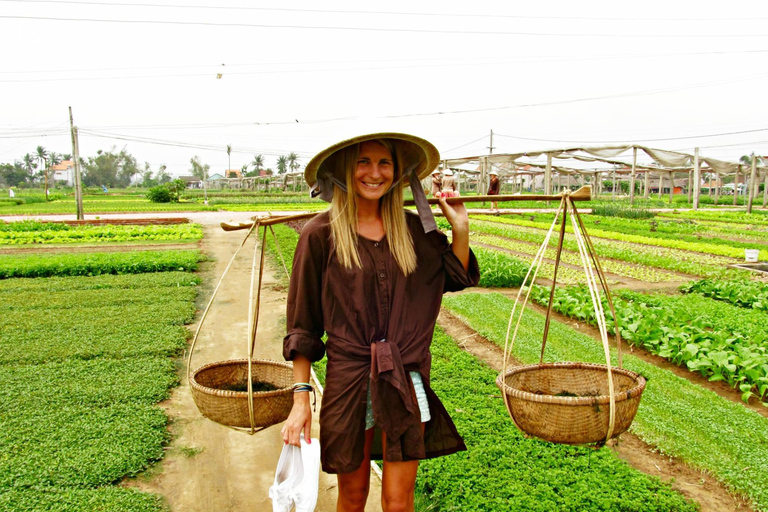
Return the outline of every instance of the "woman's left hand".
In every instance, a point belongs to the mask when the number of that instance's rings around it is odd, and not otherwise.
[[[468,212],[464,203],[447,204],[446,195],[439,198],[438,205],[446,219],[451,224],[454,235],[458,232],[468,234],[469,228]]]
[[[464,203],[456,203],[452,205],[448,204],[445,197],[441,197],[438,203],[445,217],[452,226],[452,251],[462,264],[466,271],[469,267],[469,226],[468,213]]]

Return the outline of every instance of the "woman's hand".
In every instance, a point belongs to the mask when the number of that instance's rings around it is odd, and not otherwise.
[[[311,443],[311,432],[312,412],[310,406],[310,392],[306,391],[301,392],[294,392],[293,397],[293,405],[290,413],[281,431],[284,442],[291,445],[300,446],[300,435],[303,431],[305,442]],[[311,363],[304,355],[296,355],[293,361],[293,365],[294,379],[296,383],[309,383],[311,371]]]
[[[439,202],[438,204],[443,214],[451,225],[454,236],[458,233],[463,233],[468,234],[469,230],[469,222],[467,209],[463,203],[448,204],[446,200],[447,195],[444,195],[439,198]]]
[[[468,213],[463,203],[457,203],[452,205],[448,204],[445,197],[441,197],[438,204],[443,214],[452,227],[452,250],[461,262],[467,271],[469,267],[469,226]]]
[[[311,433],[312,413],[309,400],[309,392],[294,393],[294,402],[288,418],[285,422],[281,431],[284,442],[291,445],[300,446],[300,435],[303,431],[305,442],[311,443]]]

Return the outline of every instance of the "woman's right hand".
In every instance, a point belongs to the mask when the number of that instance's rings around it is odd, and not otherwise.
[[[294,402],[288,418],[285,422],[281,432],[284,442],[291,445],[300,446],[300,435],[303,431],[305,442],[311,443],[311,433],[312,413],[310,405],[310,401],[309,392],[294,393]]]

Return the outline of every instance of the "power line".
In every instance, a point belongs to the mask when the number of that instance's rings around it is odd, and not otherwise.
[[[484,136],[472,141],[457,147],[444,151],[444,153],[448,153],[462,148],[467,146],[478,142],[485,139],[487,137],[485,134]]]
[[[166,140],[147,137],[128,136],[126,135],[102,132],[90,129],[79,128],[79,134],[102,138],[157,145],[195,149],[218,151],[226,151],[226,145],[221,145],[203,144],[179,141]],[[270,156],[279,156],[285,153],[279,151],[237,147],[233,146],[231,152],[235,153],[254,154],[264,154]],[[299,156],[306,157],[312,156],[312,154],[304,152],[296,152]]]
[[[762,129],[747,130],[732,132],[726,132],[714,134],[698,135],[662,138],[644,139],[605,140],[597,141],[572,140],[568,139],[544,139],[523,137],[494,133],[496,136],[523,140],[543,142],[571,142],[569,143],[602,144],[625,143],[630,141],[635,142],[650,142],[669,141],[716,137],[735,135],[768,131],[768,128],[760,128]]]
[[[37,20],[50,21],[85,22],[128,24],[172,25],[183,26],[202,26],[236,28],[292,29],[299,30],[329,30],[352,31],[409,33],[461,35],[504,35],[541,37],[628,38],[653,39],[668,38],[675,39],[708,38],[715,39],[753,37],[768,37],[768,33],[754,34],[682,34],[665,32],[660,34],[637,34],[617,33],[613,34],[595,33],[533,32],[523,32],[476,30],[464,30],[418,29],[379,27],[375,27],[304,25],[287,25],[236,23],[205,22],[170,20],[139,20],[117,19],[81,18],[68,18],[58,17],[2,15],[0,19]]]
[[[457,59],[391,59],[372,62],[393,63],[401,63],[396,65],[379,65],[362,67],[345,67],[316,69],[316,67],[330,64],[371,64],[371,60],[284,62],[241,64],[227,64],[225,74],[229,76],[239,76],[290,73],[327,72],[392,69],[439,67],[483,66],[507,64],[519,64],[550,63],[562,61],[570,62],[620,59],[624,61],[635,58],[659,58],[743,54],[768,54],[768,49],[758,50],[746,50],[703,52],[683,52],[659,54],[655,53],[622,55],[572,56],[549,56],[527,57],[515,59],[505,58]],[[0,75],[46,73],[72,73],[149,70],[164,69],[193,69],[208,68],[209,71],[196,73],[174,74],[169,73],[148,75],[94,76],[78,76],[68,77],[58,76],[51,78],[24,78],[0,80],[0,83],[14,83],[111,80],[170,78],[210,77],[224,69],[222,64],[201,65],[106,68],[25,71],[0,71]],[[244,71],[231,71],[232,68],[263,66],[271,65],[293,66],[302,65],[310,65],[315,67],[311,69],[295,69]],[[405,65],[401,62],[418,62],[421,64]]]
[[[610,21],[672,21],[676,22],[727,21],[764,21],[768,18],[756,18],[752,17],[736,18],[694,18],[686,17],[682,18],[624,17],[559,16],[535,16],[495,14],[418,12],[396,11],[341,10],[282,8],[270,7],[236,6],[181,5],[175,4],[145,3],[104,2],[65,0],[0,0],[5,2],[66,4],[73,5],[106,6],[152,8],[171,8],[188,10],[192,9],[207,10],[227,10],[272,12],[311,13],[342,14],[415,16],[420,17],[428,16],[432,18],[436,16],[467,18],[487,18],[496,19],[500,18],[530,20],[535,19],[549,20]]]

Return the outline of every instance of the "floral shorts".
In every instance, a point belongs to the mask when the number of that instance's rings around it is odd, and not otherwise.
[[[414,386],[418,404],[420,410],[422,423],[427,422],[431,419],[431,416],[427,399],[421,376],[419,372],[413,371],[409,373]],[[366,422],[365,430],[373,428],[375,424],[373,415],[371,397],[371,388],[369,383],[367,397]]]

